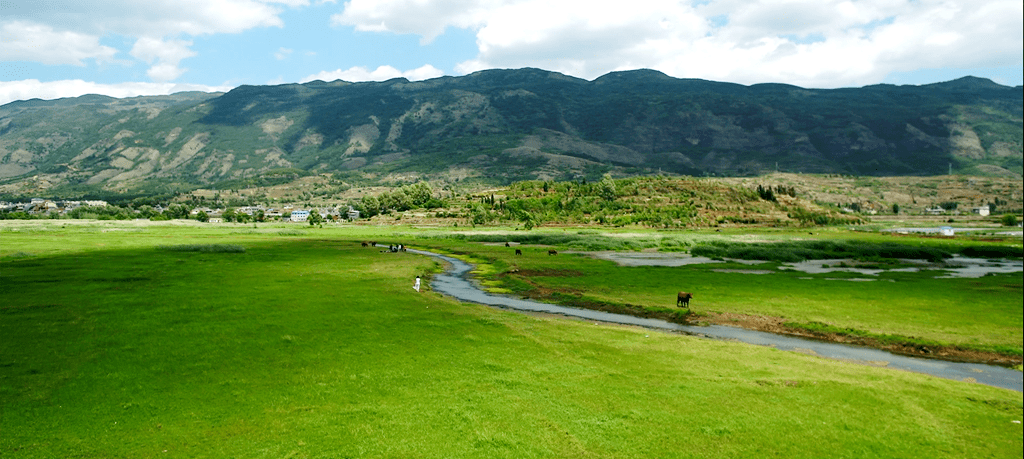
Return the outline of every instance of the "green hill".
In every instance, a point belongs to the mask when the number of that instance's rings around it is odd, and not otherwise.
[[[671,77],[649,70],[610,73],[591,82],[537,69],[481,71],[470,75],[412,82],[402,79],[368,83],[326,82],[272,86],[242,86],[224,94],[183,93],[170,96],[117,99],[96,95],[52,101],[22,101],[0,106],[0,192],[73,194],[101,190],[118,193],[169,191],[258,179],[282,169],[335,173],[345,180],[364,183],[399,183],[417,179],[505,184],[519,180],[599,179],[602,174],[630,175],[655,172],[694,175],[752,175],[776,171],[886,176],[958,173],[1019,176],[1024,172],[1024,92],[975,77],[917,87],[884,85],[830,90],[808,89],[779,84],[741,85]]]

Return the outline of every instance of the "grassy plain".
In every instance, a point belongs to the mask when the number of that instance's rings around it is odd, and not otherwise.
[[[491,251],[493,246],[442,239],[410,229],[350,227],[324,229],[230,226],[140,226],[112,223],[29,222],[0,227],[0,456],[13,458],[58,457],[519,457],[1019,457],[1022,446],[1021,393],[745,345],[623,327],[536,317],[453,301],[428,291],[418,295],[411,287],[413,277],[439,269],[432,260],[406,253],[386,254],[359,246],[358,241],[402,242],[457,251]],[[568,263],[595,283],[612,268],[582,257],[548,257],[531,254],[518,263]],[[244,249],[203,251],[209,245]]]
[[[633,305],[655,311],[674,307],[676,291],[689,291],[695,295],[691,307],[693,311],[778,317],[795,324],[815,323],[932,344],[950,345],[995,352],[1020,358],[1024,336],[1024,308],[1021,303],[1023,279],[1020,273],[994,274],[978,278],[946,278],[946,271],[926,268],[917,272],[886,271],[875,276],[849,272],[810,273],[780,269],[781,263],[742,264],[734,262],[672,267],[642,266],[621,266],[611,261],[596,259],[586,252],[575,251],[555,257],[547,256],[547,245],[523,246],[524,256],[516,257],[504,246],[466,244],[459,249],[475,256],[481,262],[495,265],[488,270],[492,286],[518,294],[536,293],[538,288],[587,301]],[[909,247],[956,252],[994,243],[967,239],[904,238],[835,229],[817,230],[812,237],[803,231],[760,229],[686,235],[666,235],[661,238],[688,247],[718,241],[747,241],[770,247],[772,243],[817,240],[849,240],[853,246],[905,244]],[[643,241],[651,235],[636,235],[633,240]],[[658,242],[648,241],[646,246],[659,247]],[[562,242],[562,246],[581,245]]]

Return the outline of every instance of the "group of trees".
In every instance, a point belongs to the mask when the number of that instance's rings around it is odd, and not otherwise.
[[[655,227],[677,227],[695,223],[699,216],[695,206],[694,196],[686,190],[674,189],[675,183],[659,177],[641,177],[616,180],[607,175],[597,182],[576,181],[562,182],[517,182],[510,186],[506,199],[499,200],[483,198],[480,203],[474,203],[470,213],[474,224],[481,224],[496,220],[508,220],[521,222],[527,230],[544,222],[576,223],[585,224],[595,223],[619,226],[638,224]],[[651,195],[663,195],[657,199]]]
[[[367,218],[393,211],[400,212],[420,208],[432,209],[444,207],[448,204],[443,200],[434,196],[434,191],[430,184],[422,181],[417,183],[400,187],[375,196],[369,195],[363,196],[359,202],[353,203],[353,207],[359,210],[362,216]]]
[[[173,204],[158,212],[152,205],[144,204],[134,208],[130,205],[82,206],[74,208],[63,215],[67,218],[76,219],[116,220],[144,219],[159,220],[186,219],[190,218],[191,207],[180,204]],[[61,214],[54,212],[43,214],[32,214],[22,211],[0,213],[0,219],[24,219],[47,218],[61,218]]]
[[[758,184],[757,189],[758,196],[762,199],[768,201],[777,202],[776,195],[787,195],[791,197],[796,197],[797,193],[794,187],[777,186],[773,187],[770,185],[766,187]]]

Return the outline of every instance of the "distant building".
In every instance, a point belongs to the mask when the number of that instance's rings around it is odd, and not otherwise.
[[[293,222],[306,222],[310,215],[310,211],[304,210],[293,210],[290,215],[290,220]]]
[[[981,207],[977,207],[972,209],[972,212],[981,216],[989,216],[990,214],[990,210],[989,206],[983,206]]]
[[[356,220],[360,218],[360,211],[356,210],[352,207],[351,206],[348,208],[347,215],[347,219],[351,221],[352,220]]]
[[[944,227],[940,227],[939,231],[942,236],[953,236],[955,235],[954,230],[952,227],[946,226],[942,226]]]

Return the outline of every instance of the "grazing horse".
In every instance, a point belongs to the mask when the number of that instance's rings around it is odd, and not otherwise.
[[[553,250],[549,250],[548,253],[549,256],[553,255],[557,255],[558,252],[557,251],[552,249]]]
[[[364,241],[364,242],[361,243],[362,247],[368,247],[369,245],[369,243]]]
[[[506,242],[505,245],[506,249],[507,248],[511,247],[510,243],[508,242]]]
[[[523,254],[521,249],[515,249],[515,255],[517,255],[518,256]]]
[[[693,298],[693,294],[686,292],[678,292],[677,301],[677,307],[681,305],[688,308],[689,301]]]

